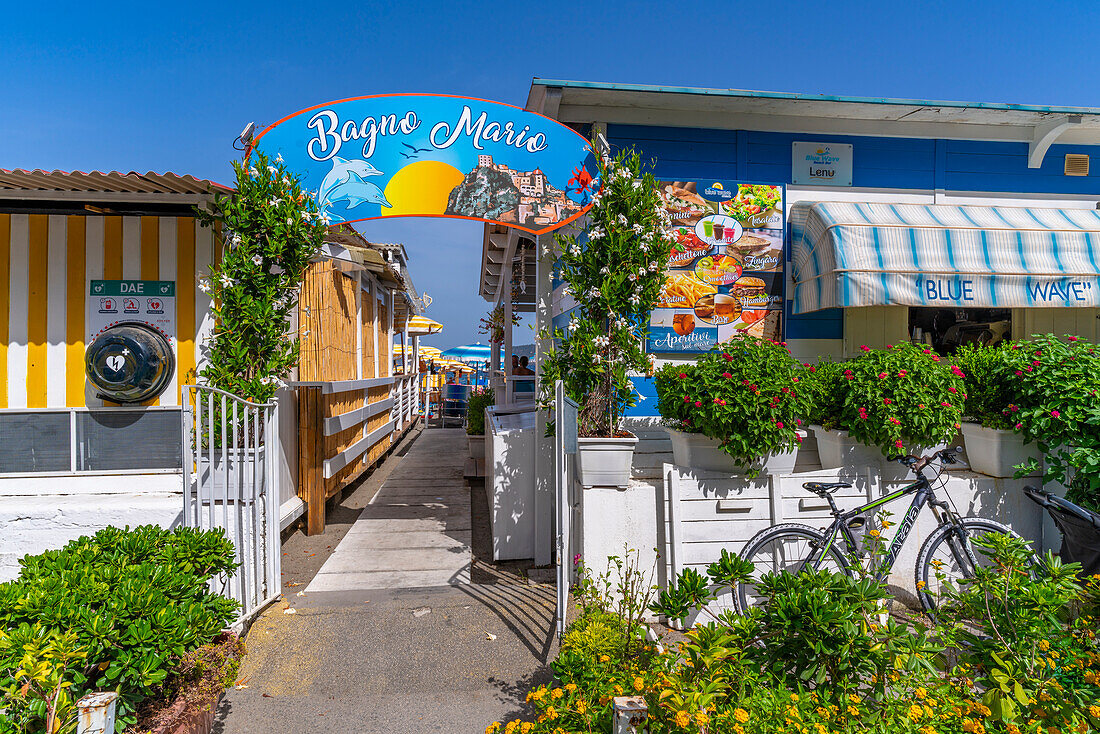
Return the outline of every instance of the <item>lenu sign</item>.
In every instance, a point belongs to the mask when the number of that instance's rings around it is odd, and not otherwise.
[[[853,145],[847,144],[808,142],[793,142],[792,147],[792,184],[847,186],[852,186],[853,178]]]

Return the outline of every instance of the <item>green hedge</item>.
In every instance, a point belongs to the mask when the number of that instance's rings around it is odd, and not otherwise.
[[[51,717],[70,727],[76,700],[92,691],[118,691],[117,732],[136,722],[136,706],[166,681],[179,657],[211,641],[236,616],[237,603],[211,592],[206,584],[214,575],[234,572],[233,547],[223,532],[179,528],[170,531],[153,525],[129,529],[107,528],[93,535],[74,540],[61,549],[22,558],[18,579],[0,585],[0,687],[6,712],[0,715],[0,734],[46,731]]]

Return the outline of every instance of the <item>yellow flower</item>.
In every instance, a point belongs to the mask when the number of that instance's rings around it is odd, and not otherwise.
[[[920,734],[938,734],[935,728],[930,725],[926,725],[919,729]]]
[[[563,696],[563,692],[561,688],[554,688],[551,693],[552,700],[558,700]]]
[[[519,720],[509,721],[505,728],[505,734],[513,734],[515,731],[519,723]]]
[[[920,720],[924,714],[924,710],[921,706],[917,705],[911,705],[908,711],[908,715],[911,720],[915,722]]]
[[[624,689],[623,689],[621,685],[615,685],[613,689],[614,693],[617,695],[622,695]]]
[[[934,712],[930,705],[924,705],[924,707],[923,708],[927,716],[932,717],[934,714]]]
[[[847,710],[848,714],[853,717],[858,716],[859,712],[854,706],[848,705]]]
[[[1016,724],[1009,722],[1006,727],[1007,734],[1020,734],[1020,729]]]
[[[1038,646],[1040,650],[1045,652],[1050,649],[1050,644],[1048,640],[1043,639],[1039,641]]]
[[[495,722],[487,726],[485,730],[485,734],[495,734],[500,728],[500,722]]]
[[[801,699],[799,699],[799,695],[795,693],[791,693],[793,694],[790,694],[790,700],[796,702],[797,702]]]
[[[927,690],[923,687],[918,687],[914,692],[914,694],[917,699],[924,700],[927,696]]]
[[[700,726],[704,726],[709,723],[710,719],[706,712],[702,710],[696,712],[694,716],[696,724]]]
[[[545,696],[546,692],[545,688],[539,688],[529,694],[531,698],[537,702],[542,700]]]
[[[739,724],[734,724],[733,729],[734,734],[745,734],[744,728]]]
[[[673,719],[677,726],[683,728],[687,728],[691,722],[691,716],[686,710],[680,710],[675,715]]]
[[[551,720],[555,720],[558,716],[556,709],[552,706],[549,706],[545,713],[546,717]]]
[[[1089,712],[1093,717],[1100,718],[1100,706],[1094,705],[1090,705]]]
[[[825,719],[828,719],[830,714],[829,710],[822,707],[818,706],[815,710],[818,715],[819,716]]]
[[[633,681],[633,687],[635,691],[641,691],[644,689],[645,685],[644,679],[641,677],[635,677]]]
[[[600,662],[608,662],[611,658],[607,655],[601,655],[599,659]]]
[[[575,705],[578,713],[584,714],[587,709],[587,704],[584,699],[578,699]]]
[[[876,538],[880,537],[880,533],[877,529],[873,529],[869,531],[868,530],[868,535],[872,537],[872,538]]]
[[[530,722],[523,722],[520,727],[521,734],[528,734],[534,728],[534,724]]]
[[[750,716],[748,712],[741,708],[735,708],[733,714],[736,721],[741,724],[745,723],[749,720]]]
[[[917,590],[922,591],[926,588],[926,583],[923,581],[919,581],[916,585]]]
[[[571,692],[575,691],[577,687],[576,684],[572,683],[568,683],[565,687],[565,691]]]
[[[817,733],[818,734],[827,734],[827,729],[823,724],[819,723],[814,723],[814,727]]]

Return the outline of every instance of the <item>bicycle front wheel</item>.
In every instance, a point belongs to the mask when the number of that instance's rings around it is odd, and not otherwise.
[[[915,569],[916,586],[923,609],[929,613],[934,612],[941,596],[948,587],[957,589],[959,581],[975,577],[975,567],[985,567],[991,564],[990,558],[974,548],[971,540],[993,534],[1004,534],[1017,535],[1009,527],[991,520],[970,517],[961,519],[962,532],[953,524],[942,525],[928,537],[919,552]]]
[[[821,555],[821,550],[827,543],[825,536],[818,530],[802,524],[790,523],[773,526],[762,531],[748,541],[740,556],[754,565],[753,579],[757,580],[767,574],[784,572],[797,573],[808,567],[851,575],[848,566],[835,544],[830,546],[819,563],[813,564]],[[766,600],[758,594],[756,582],[737,584],[735,597],[739,610],[743,613]]]

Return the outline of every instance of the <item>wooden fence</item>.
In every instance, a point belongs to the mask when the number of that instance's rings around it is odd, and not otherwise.
[[[308,535],[324,531],[324,503],[377,463],[413,423],[419,411],[414,374],[394,376],[390,354],[393,337],[393,289],[362,272],[343,273],[331,260],[311,264],[302,283],[299,311],[300,339],[301,346],[298,389],[299,459],[298,495],[306,505]]]

